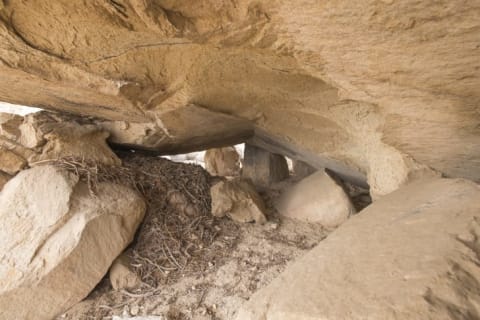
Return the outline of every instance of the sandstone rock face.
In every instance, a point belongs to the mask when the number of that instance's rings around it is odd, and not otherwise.
[[[480,9],[475,2],[425,0],[386,1],[368,0],[356,3],[346,0],[319,2],[315,0],[255,0],[219,1],[215,0],[151,1],[130,0],[89,2],[61,0],[57,1],[3,1],[0,11],[0,100],[87,115],[151,126],[153,130],[134,142],[165,152],[182,152],[231,145],[233,140],[255,137],[260,130],[268,134],[270,148],[282,147],[293,158],[320,165],[352,179],[367,180],[377,196],[388,194],[407,182],[415,172],[432,169],[451,177],[460,177],[479,181],[480,135],[478,106],[480,102],[480,54],[478,50]]]
[[[234,147],[227,147],[223,148],[210,149],[206,151],[204,158],[205,165],[205,169],[213,176],[238,176],[241,171],[240,160],[240,156]]]
[[[87,186],[70,173],[51,166],[41,166],[23,171],[8,183],[0,194],[0,249],[0,320],[17,319],[50,320],[87,296],[108,270],[112,262],[131,241],[145,211],[145,202],[136,193],[127,188],[109,183],[102,183],[98,185],[96,197],[91,196]]]
[[[118,165],[122,163],[106,143],[109,133],[92,121],[68,115],[63,115],[47,112],[38,112],[24,117],[3,115],[2,119],[7,119],[0,127],[0,150],[8,149],[10,163],[16,162],[18,167],[22,161],[21,169],[27,164],[32,165],[41,160],[48,160],[66,157],[72,157],[79,158],[109,165]],[[3,171],[13,174],[20,170],[15,167],[12,172],[5,169]]]
[[[23,121],[23,117],[17,115],[5,113],[0,113],[0,135],[12,140],[17,140],[20,136],[20,132],[19,127],[22,123]]]
[[[348,196],[340,185],[332,179],[329,175],[322,171],[320,171],[309,176],[285,191],[277,201],[275,205],[280,214],[284,216],[305,221],[318,223],[327,228],[333,228],[337,227],[348,219],[350,215],[355,214],[355,209]]]
[[[212,209],[212,214],[217,217],[229,216],[233,220],[239,222],[251,222],[264,223],[266,222],[265,211],[265,206],[262,199],[258,194],[255,189],[248,181],[237,179],[232,181],[225,180],[217,183],[211,187]]]
[[[275,154],[261,148],[256,147],[247,143],[245,146],[242,176],[247,179],[253,182],[254,185],[265,188],[270,186],[272,184],[282,181],[289,177],[289,170],[286,158],[278,154]]]
[[[278,278],[267,287],[255,294],[239,313],[236,319],[240,320],[373,319],[473,319],[478,317],[480,296],[479,242],[480,228],[478,216],[480,209],[480,186],[464,180],[433,179],[411,184],[379,200],[341,226],[307,255],[295,262]]]

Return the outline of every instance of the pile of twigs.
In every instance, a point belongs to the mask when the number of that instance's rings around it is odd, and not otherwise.
[[[147,202],[147,212],[143,222],[139,229],[135,241],[126,253],[132,257],[132,265],[145,284],[150,287],[155,288],[160,284],[167,283],[176,279],[173,275],[193,269],[201,267],[202,259],[191,259],[200,255],[214,240],[217,234],[211,214],[210,186],[209,175],[204,169],[199,166],[187,164],[175,163],[162,158],[137,156],[131,153],[122,154],[123,166],[107,166],[83,159],[67,158],[43,161],[35,164],[51,164],[62,168],[77,175],[80,180],[88,184],[91,195],[95,196],[97,185],[102,182],[111,182],[128,186],[142,193]]]
[[[134,262],[134,266],[144,283],[156,288],[161,283],[167,283],[176,279],[175,274],[202,267],[197,265],[200,259],[191,259],[199,256],[215,239],[216,233],[211,215],[210,182],[208,173],[199,166],[187,164],[175,163],[162,158],[148,158],[125,153],[122,157],[125,166],[130,169],[140,171],[137,181],[141,184],[148,203],[148,211],[137,237],[136,242],[129,254]]]

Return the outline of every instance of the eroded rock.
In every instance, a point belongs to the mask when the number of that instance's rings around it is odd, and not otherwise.
[[[408,159],[451,177],[460,177],[480,181],[478,162],[480,155],[478,102],[480,98],[479,55],[477,47],[480,8],[473,3],[453,2],[443,5],[433,0],[378,1],[368,0],[353,4],[348,0],[331,1],[321,5],[315,0],[286,1],[246,0],[223,2],[205,0],[199,5],[197,0],[151,2],[126,0],[120,5],[110,1],[78,2],[61,0],[53,2],[2,1],[0,35],[3,44],[0,85],[0,100],[99,117],[110,120],[150,124],[154,131],[137,140],[147,147],[167,153],[184,152],[228,145],[225,140],[247,138],[263,130],[272,138],[268,145],[276,147],[288,145],[292,158],[297,158],[357,179],[369,180],[374,195],[383,196],[403,185],[416,166]]]
[[[241,171],[240,160],[240,156],[234,147],[226,147],[222,148],[211,149],[207,150],[204,157],[205,168],[211,175],[216,176],[238,176]]]
[[[109,133],[101,129],[95,125],[80,125],[73,122],[57,125],[52,131],[43,137],[48,141],[43,148],[39,160],[47,160],[68,157],[73,157],[97,162],[109,165],[120,165],[121,161],[113,152],[106,143]]]
[[[110,282],[114,290],[130,289],[138,287],[141,283],[141,280],[138,276],[132,269],[131,264],[131,260],[126,254],[122,254],[114,261],[111,267],[109,272],[109,276]]]
[[[0,136],[3,136],[11,140],[17,141],[19,138],[21,133],[19,127],[23,121],[23,117],[18,115],[6,113],[0,113]]]
[[[347,220],[356,211],[352,203],[342,187],[324,171],[320,171],[305,178],[285,191],[274,205],[283,216],[306,221],[318,223],[327,228],[333,228],[337,227]]]
[[[239,179],[233,180],[222,180],[211,187],[212,209],[212,214],[217,217],[227,216],[238,222],[251,222],[264,223],[266,222],[265,211],[265,206],[261,198],[253,186],[247,181]]]
[[[41,166],[21,172],[8,183],[0,194],[0,253],[0,319],[50,320],[87,296],[106,273],[112,262],[132,240],[135,232],[143,217],[145,210],[145,203],[137,193],[125,187],[109,183],[99,183],[96,189],[96,196],[92,196],[87,185],[72,174],[52,166]]]
[[[118,165],[122,163],[106,143],[109,133],[89,119],[84,119],[66,114],[54,113],[42,111],[21,117],[15,117],[7,115],[1,117],[7,119],[0,126],[8,126],[8,131],[0,129],[0,149],[9,149],[9,159],[14,160],[11,153],[17,154],[17,164],[20,158],[24,158],[31,167],[41,160],[54,160],[59,158],[72,157],[109,165]],[[15,172],[3,170],[11,174]]]
[[[308,254],[288,267],[284,273],[264,289],[257,292],[236,316],[238,320],[376,319],[427,319],[476,318],[479,313],[478,304],[480,300],[479,237],[480,187],[470,181],[438,178],[411,184],[377,201],[344,224]]]

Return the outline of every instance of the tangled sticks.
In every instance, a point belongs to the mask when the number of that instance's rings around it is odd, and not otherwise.
[[[210,183],[210,175],[200,166],[172,162],[163,158],[138,156],[133,153],[122,153],[123,166],[107,166],[82,159],[66,158],[39,162],[35,165],[46,164],[51,164],[65,169],[75,174],[89,186],[90,193],[95,196],[96,184],[103,182],[112,182],[128,186],[135,189],[144,195],[148,206],[145,218],[137,233],[136,238],[126,253],[132,258],[132,266],[147,287],[155,288],[160,284],[175,281],[178,271],[184,272],[202,269],[202,265],[208,262],[203,259],[191,259],[201,255],[215,239],[218,232],[211,214]]]

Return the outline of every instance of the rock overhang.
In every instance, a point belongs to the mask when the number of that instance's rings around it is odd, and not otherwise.
[[[304,0],[293,3],[284,1],[256,1],[222,2],[210,1],[128,1],[77,3],[58,1],[53,3],[8,1],[0,9],[1,24],[0,100],[132,123],[146,123],[152,127],[145,135],[148,139],[130,143],[166,153],[174,153],[225,145],[250,139],[270,149],[284,152],[316,166],[325,166],[357,182],[367,181],[375,194],[382,195],[391,192],[414,177],[436,171],[451,177],[461,177],[479,181],[480,135],[479,93],[475,90],[480,84],[478,50],[478,7],[450,4],[441,7],[435,1],[398,3],[370,1],[353,5],[347,1],[318,3],[312,0]]]

